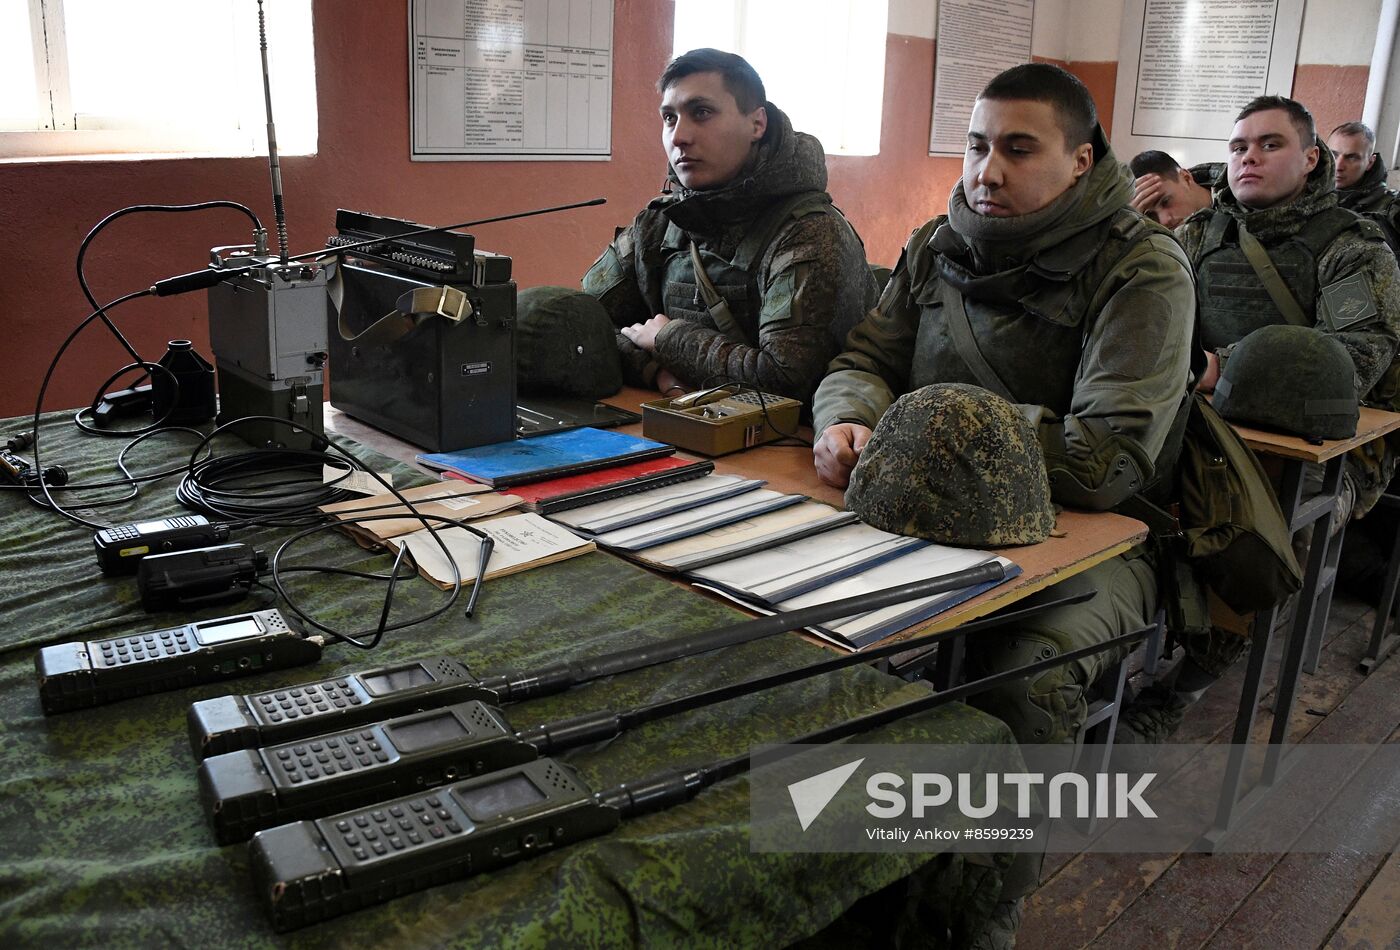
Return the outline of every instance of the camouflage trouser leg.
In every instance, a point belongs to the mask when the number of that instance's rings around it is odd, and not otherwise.
[[[1142,628],[1151,621],[1157,609],[1158,585],[1153,565],[1144,552],[1136,551],[1090,569],[1022,602],[1018,607],[1087,590],[1097,591],[1097,595],[1087,602],[1055,608],[1034,617],[1008,631],[968,637],[968,678],[985,676],[1041,660]],[[1073,741],[1087,714],[1086,693],[1099,676],[1127,652],[1122,649],[1095,654],[1049,670],[1030,681],[1019,680],[971,698],[968,702],[1006,721],[1020,743],[1060,743]]]

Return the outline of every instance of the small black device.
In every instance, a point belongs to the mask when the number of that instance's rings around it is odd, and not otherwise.
[[[441,656],[352,674],[328,680],[242,696],[223,696],[197,702],[189,707],[188,722],[192,748],[197,759],[270,744],[289,741],[435,707],[473,700],[495,701],[498,697],[497,687],[481,682],[466,666],[449,657]]]
[[[320,658],[324,642],[319,636],[307,637],[275,608],[103,640],[72,642],[44,647],[35,658],[42,707],[46,715],[95,706],[127,698],[314,662]]]
[[[136,574],[140,560],[149,555],[194,549],[224,543],[229,539],[229,525],[220,523],[212,523],[203,515],[187,515],[105,528],[96,532],[93,539],[99,565],[104,575],[113,576]]]
[[[512,863],[524,857],[607,833],[619,825],[624,816],[625,795],[594,793],[570,767],[550,759],[542,759],[442,788],[313,821],[302,821],[257,833],[250,847],[257,892],[270,913],[275,931],[287,931],[440,882]]]
[[[268,560],[266,555],[241,542],[147,556],[139,561],[137,581],[143,608],[148,612],[210,605],[237,601],[247,594],[259,576],[266,571]]]

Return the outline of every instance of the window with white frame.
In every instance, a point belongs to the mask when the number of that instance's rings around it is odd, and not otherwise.
[[[762,78],[770,100],[788,114],[797,129],[817,136],[828,154],[874,155],[879,153],[888,6],[883,0],[675,0],[674,53],[678,54],[705,46],[738,53],[751,63]]]
[[[241,156],[267,154],[257,0],[0,0],[0,159],[27,160],[90,154],[160,153]],[[317,122],[310,0],[268,0],[265,5],[269,66],[279,153],[312,154],[316,147]]]

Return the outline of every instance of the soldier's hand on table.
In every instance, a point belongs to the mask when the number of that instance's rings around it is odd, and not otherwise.
[[[819,478],[827,484],[843,489],[848,485],[850,474],[872,433],[870,427],[853,423],[837,423],[827,428],[814,445],[814,465]]]
[[[657,314],[644,323],[635,324],[621,329],[621,333],[635,345],[645,351],[653,353],[657,334],[669,322],[669,318],[661,314]]]
[[[1218,381],[1220,373],[1219,360],[1216,352],[1206,351],[1207,365],[1195,388],[1199,391],[1212,394]]]

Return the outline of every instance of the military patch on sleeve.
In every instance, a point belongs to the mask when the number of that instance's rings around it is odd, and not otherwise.
[[[1321,293],[1324,304],[1324,318],[1331,332],[1340,332],[1378,317],[1378,310],[1367,279],[1360,275],[1353,275],[1336,281],[1322,288]]]

